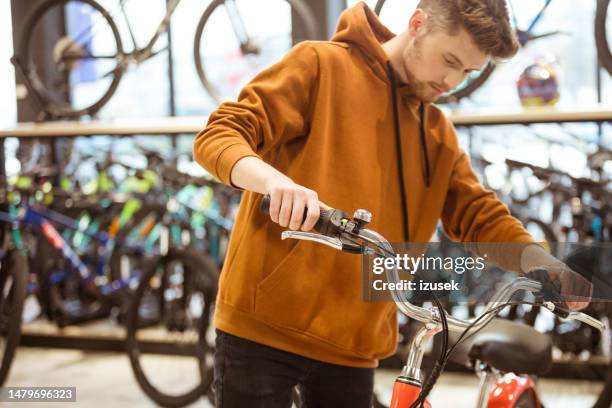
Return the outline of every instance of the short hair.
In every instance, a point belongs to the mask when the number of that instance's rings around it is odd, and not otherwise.
[[[463,28],[469,33],[480,50],[495,59],[510,59],[517,53],[520,46],[515,33],[511,25],[506,0],[421,0],[417,7],[423,9],[428,15],[427,27],[432,29],[439,28],[445,28],[448,33],[456,33],[459,29]]]

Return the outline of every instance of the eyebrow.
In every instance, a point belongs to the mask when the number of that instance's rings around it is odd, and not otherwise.
[[[456,62],[454,63],[456,63],[462,67],[464,67],[464,65],[462,61],[454,54],[450,52],[448,52],[445,54]],[[467,70],[474,71],[478,71],[482,68],[478,67],[480,68],[470,68]]]

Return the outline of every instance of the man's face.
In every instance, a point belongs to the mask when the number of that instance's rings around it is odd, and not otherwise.
[[[420,33],[404,49],[402,55],[402,68],[400,75],[403,81],[414,88],[414,94],[423,101],[433,102],[444,93],[449,92],[461,84],[468,74],[483,68],[490,58],[477,48],[470,35],[463,29],[450,36],[443,28]]]

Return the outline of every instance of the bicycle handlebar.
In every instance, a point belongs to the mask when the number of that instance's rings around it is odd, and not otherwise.
[[[283,232],[282,239],[291,238],[309,240],[327,245],[339,250],[346,250],[340,239],[345,235],[354,242],[355,238],[362,239],[364,247],[371,243],[376,249],[364,249],[358,253],[390,257],[395,256],[395,251],[389,242],[381,235],[375,231],[362,227],[367,223],[362,220],[352,220],[341,210],[331,208],[321,210],[321,215],[314,228],[322,235],[304,232],[290,231]],[[564,302],[557,289],[548,278],[545,271],[530,275],[538,280],[525,277],[520,277],[504,285],[492,298],[481,315],[487,314],[497,307],[507,303],[517,292],[524,290],[542,298],[542,305],[547,309],[562,318],[580,321],[602,331],[606,328],[605,324],[590,316],[580,312],[570,312]],[[408,301],[407,290],[392,290],[390,292],[399,310],[409,317],[427,324],[435,324],[439,326],[441,320],[437,310],[418,306]],[[461,332],[469,328],[477,330],[485,326],[496,316],[493,312],[488,317],[478,320],[478,317],[471,319],[459,319],[444,311],[450,331]],[[398,268],[388,268],[386,272],[388,282],[400,282]],[[270,200],[269,196],[264,196],[261,203],[260,212],[268,215]],[[350,249],[349,252],[359,252]]]

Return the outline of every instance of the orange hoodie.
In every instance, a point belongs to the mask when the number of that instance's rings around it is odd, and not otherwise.
[[[244,156],[257,156],[298,183],[317,192],[322,202],[345,211],[364,208],[372,212],[373,220],[369,227],[394,242],[428,242],[440,218],[450,238],[468,242],[532,242],[532,238],[494,194],[480,185],[467,156],[460,148],[453,126],[435,106],[422,103],[407,93],[405,86],[397,89],[381,44],[394,36],[363,2],[342,13],[335,36],[330,41],[301,43],[294,47],[280,62],[260,73],[241,92],[237,102],[226,102],[211,114],[207,127],[195,137],[194,152],[197,162],[223,182],[229,184],[232,166]],[[237,215],[221,277],[214,322],[218,329],[273,347],[322,361],[358,367],[376,367],[379,360],[394,353],[396,346],[396,308],[392,302],[365,303],[361,297],[361,257],[340,252],[312,242],[280,239],[282,228],[257,212],[261,196],[245,191]],[[506,248],[488,253],[490,259],[510,269],[519,270],[520,246],[515,245],[513,254]]]

